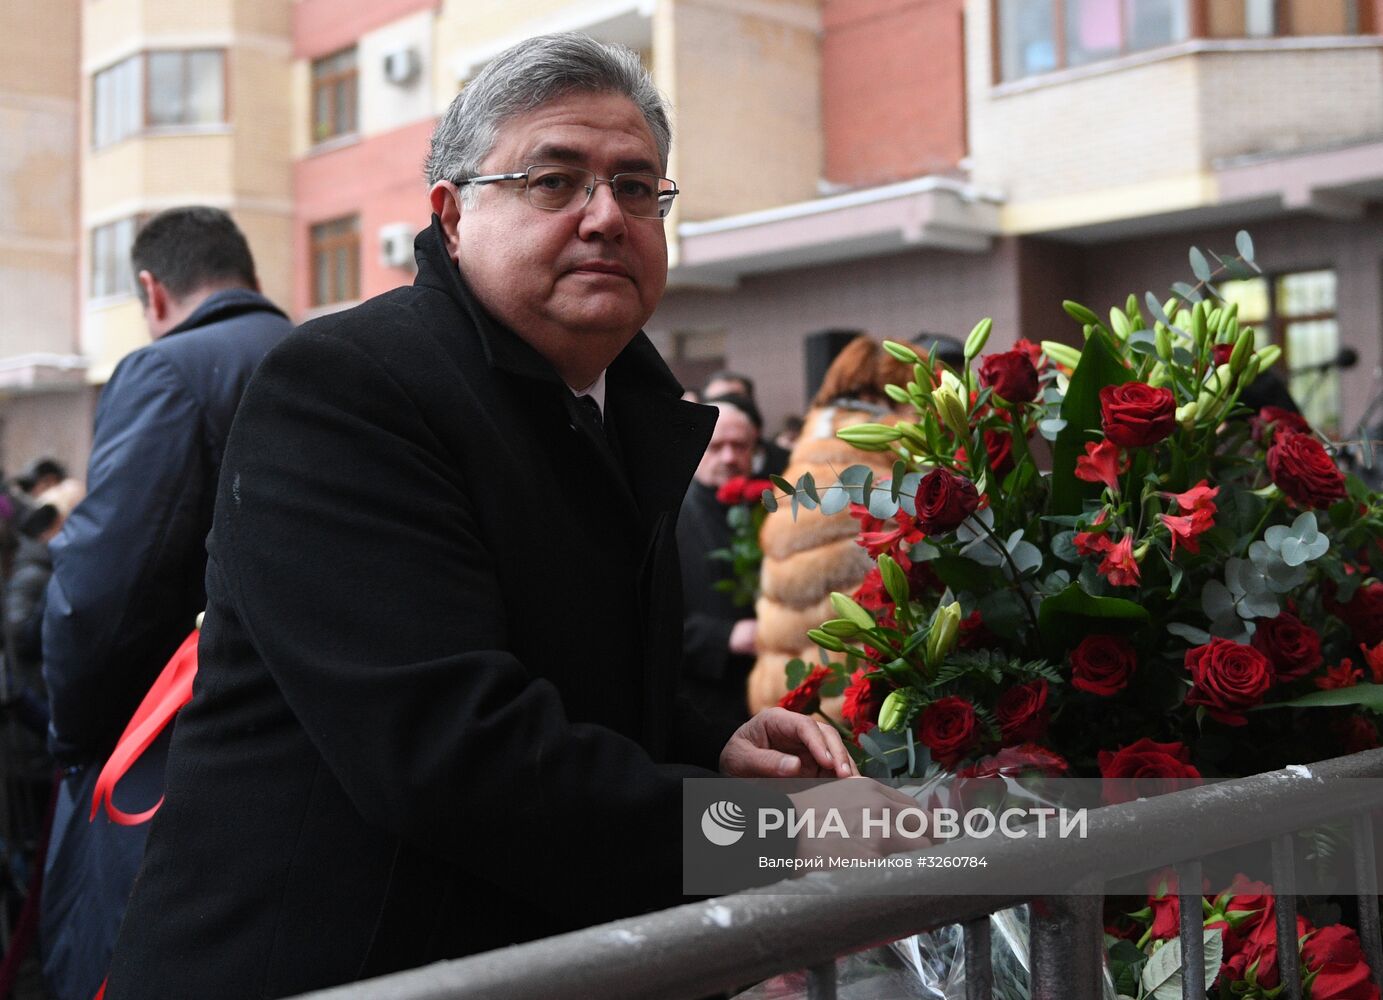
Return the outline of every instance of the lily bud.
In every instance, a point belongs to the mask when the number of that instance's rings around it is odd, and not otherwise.
[[[850,597],[840,592],[831,592],[830,600],[838,615],[854,623],[858,628],[866,630],[874,628],[876,623],[872,615]]]
[[[1260,370],[1265,370],[1273,366],[1282,357],[1282,349],[1280,345],[1272,344],[1257,351],[1256,356],[1260,363]]]
[[[890,340],[884,340],[882,344],[885,351],[898,361],[905,364],[917,364],[920,359],[916,352],[906,345]]]
[[[886,590],[895,603],[904,604],[910,596],[910,590],[907,577],[899,565],[892,557],[885,553],[880,555],[877,560],[880,574]]]
[[[810,629],[806,634],[810,641],[824,649],[836,652],[845,652],[847,648],[845,643],[840,639],[820,629]]]
[[[907,704],[907,695],[900,689],[895,689],[886,696],[881,706],[878,719],[878,728],[883,732],[890,732],[899,728],[902,724]]]
[[[992,328],[992,319],[984,318],[976,324],[966,339],[964,346],[964,355],[967,362],[979,355],[990,335]]]
[[[911,397],[908,391],[902,387],[891,383],[886,383],[883,388],[885,393],[892,402],[901,405],[908,405],[911,401]]]
[[[1155,332],[1155,347],[1158,358],[1165,362],[1170,362],[1172,357],[1172,340],[1170,330],[1159,323]]]
[[[967,408],[960,394],[948,385],[944,385],[933,392],[933,400],[940,418],[958,438],[965,438],[969,432]]]
[[[1199,410],[1198,404],[1195,400],[1177,408],[1175,414],[1176,422],[1185,430],[1189,432],[1194,427]]]
[[[1079,364],[1081,356],[1080,350],[1069,345],[1059,342],[1045,340],[1040,343],[1044,352],[1050,360],[1065,367],[1073,369]]]
[[[939,608],[928,636],[926,658],[929,665],[936,666],[954,649],[958,636],[961,617],[961,607],[957,601]]]
[[[1254,349],[1255,336],[1252,328],[1243,328],[1235,344],[1229,360],[1229,366],[1234,374],[1240,373],[1246,365]]]

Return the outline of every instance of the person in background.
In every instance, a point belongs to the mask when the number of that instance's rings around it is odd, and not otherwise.
[[[782,473],[787,464],[790,450],[763,437],[763,421],[758,409],[755,394],[755,384],[749,376],[731,371],[720,371],[711,375],[706,381],[700,393],[701,400],[708,402],[714,399],[733,396],[748,400],[752,407],[752,416],[758,428],[759,436],[752,461],[752,475],[764,477]]]
[[[785,666],[793,658],[819,663],[820,651],[806,638],[807,631],[836,616],[829,599],[831,591],[854,592],[872,565],[872,559],[854,540],[860,524],[845,514],[827,517],[818,510],[800,510],[795,520],[786,504],[767,516],[760,537],[764,555],[761,573],[761,592],[756,611],[759,653],[748,678],[748,700],[750,712],[777,704],[787,691]],[[807,414],[784,477],[793,482],[810,471],[820,487],[835,482],[840,472],[852,465],[868,464],[879,481],[891,477],[892,454],[862,452],[836,437],[839,429],[859,423],[889,421],[894,413],[882,387],[889,382],[909,381],[912,370],[889,356],[875,340],[862,336],[848,343],[831,364]],[[839,698],[825,701],[823,709],[838,719]]]
[[[803,417],[794,414],[788,416],[783,419],[782,427],[774,439],[774,444],[790,452],[800,436],[804,423]]]
[[[42,899],[40,934],[44,974],[55,1000],[90,1000],[102,982],[147,836],[148,826],[118,826],[103,815],[87,820],[95,779],[132,714],[175,649],[188,636],[205,604],[206,540],[223,449],[240,397],[259,362],[292,328],[286,316],[259,292],[255,265],[244,236],[226,212],[208,207],[172,208],[151,218],[137,234],[130,256],[152,344],[126,355],[105,385],[96,414],[86,495],[51,544],[53,569],[43,623],[42,650],[51,714],[49,748],[66,773],[57,802]],[[166,738],[146,752],[120,783],[128,805],[146,809],[160,797]]]
[[[743,396],[729,395],[706,400],[720,412],[712,436],[696,469],[684,499],[677,526],[677,540],[685,614],[683,628],[682,690],[712,723],[728,734],[748,718],[743,685],[754,659],[757,628],[752,608],[736,606],[730,594],[715,585],[730,578],[731,564],[710,554],[730,547],[733,532],[727,520],[727,506],[717,497],[718,491],[734,478],[749,476],[759,432],[751,413],[753,404]]]
[[[35,460],[15,480],[18,486],[32,497],[36,497],[40,494],[61,483],[67,478],[67,471],[65,466],[52,457],[45,456]]]

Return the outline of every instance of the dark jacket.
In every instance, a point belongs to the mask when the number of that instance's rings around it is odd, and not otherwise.
[[[102,393],[96,415],[86,494],[51,545],[53,568],[43,629],[44,670],[52,705],[52,750],[63,763],[85,764],[104,758],[162,666],[192,628],[204,605],[205,545],[220,462],[236,406],[257,363],[292,329],[288,319],[261,294],[238,288],[212,294],[180,326],[120,361]]]
[[[677,530],[685,606],[683,684],[688,697],[716,724],[729,732],[748,719],[746,681],[754,657],[729,652],[729,636],[737,620],[754,617],[754,607],[737,606],[729,593],[716,589],[716,584],[731,577],[731,563],[710,557],[711,552],[729,548],[733,539],[725,505],[716,500],[716,490],[693,480],[687,492]]]
[[[718,748],[673,705],[681,630],[674,529],[678,504],[711,432],[715,412],[679,400],[680,388],[642,334],[607,369],[606,425],[623,463],[545,359],[479,309],[446,253],[436,219],[418,238],[416,283],[302,327],[267,359],[248,390],[227,450],[210,545],[207,609],[195,695],[175,726],[166,792],[112,966],[108,999],[277,997],[505,945],[680,901],[681,777],[707,773],[669,760],[713,762]]]
[[[10,578],[3,584],[3,633],[8,665],[21,688],[44,700],[41,672],[41,629],[47,584],[52,572],[52,562],[47,543],[21,534],[19,538]]]
[[[41,911],[42,960],[49,991],[58,1000],[89,1000],[101,982],[143,851],[148,826],[116,826],[103,814],[88,820],[90,796],[99,767],[172,652],[191,631],[204,604],[205,546],[218,472],[234,413],[255,366],[292,328],[287,318],[263,296],[244,289],[213,293],[175,330],[122,360],[103,391],[96,416],[87,492],[51,545],[53,568],[43,626],[44,672],[51,706],[50,746],[60,762],[74,767],[61,788],[54,816]],[[154,745],[121,783],[119,804],[129,812],[149,808],[160,797],[166,741]]]

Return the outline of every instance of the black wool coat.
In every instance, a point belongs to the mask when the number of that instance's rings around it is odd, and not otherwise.
[[[606,418],[613,449],[545,360],[479,308],[446,255],[437,219],[417,240],[416,283],[301,327],[268,357],[245,394],[225,456],[209,549],[207,605],[194,698],[176,722],[166,790],[113,962],[107,999],[279,997],[550,934],[681,902],[681,778],[706,775],[719,750],[709,729],[675,701],[682,612],[674,536],[677,508],[714,425],[715,411],[680,401],[680,387],[641,333],[609,367]]]

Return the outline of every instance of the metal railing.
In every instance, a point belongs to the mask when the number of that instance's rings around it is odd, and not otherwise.
[[[991,981],[988,914],[1028,899],[1018,894],[973,895],[975,871],[958,868],[818,871],[795,880],[306,995],[301,1000],[472,1000],[512,997],[691,1000],[795,970],[808,970],[808,997],[832,1000],[836,995],[836,957],[947,924],[964,925],[967,1000],[987,1000]],[[1105,881],[1175,865],[1181,886],[1192,888],[1180,898],[1184,999],[1204,1000],[1200,857],[1248,844],[1271,843],[1279,953],[1296,955],[1296,882],[1292,836],[1304,811],[1317,821],[1351,820],[1360,937],[1376,983],[1383,989],[1383,965],[1372,810],[1383,805],[1383,782],[1350,782],[1383,777],[1383,749],[1310,765],[1216,784],[1089,812],[1086,836],[1076,841],[1020,839],[984,843],[991,881],[1041,865],[1052,879],[1084,891],[1048,898],[1031,914],[1031,1000],[1099,1000],[1103,987],[1101,892]],[[1296,962],[1280,962],[1286,1000],[1302,1000],[1302,988]],[[973,855],[976,843],[962,839],[932,848],[926,853]]]

